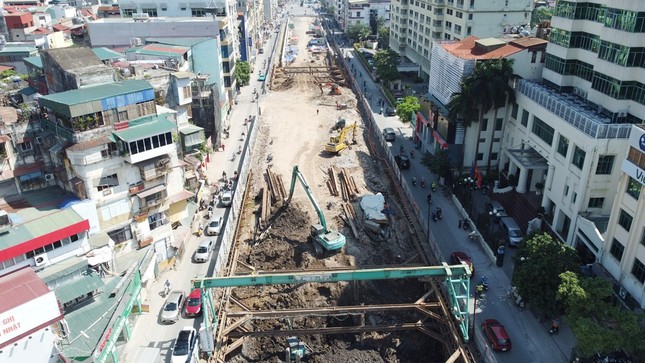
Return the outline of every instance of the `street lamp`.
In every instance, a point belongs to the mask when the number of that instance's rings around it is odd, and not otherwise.
[[[496,230],[495,224],[498,222],[501,215],[495,208],[491,211],[489,211],[490,221],[493,223],[489,223],[489,226],[488,230],[489,234],[489,238],[491,238],[491,234],[492,234],[497,231]]]

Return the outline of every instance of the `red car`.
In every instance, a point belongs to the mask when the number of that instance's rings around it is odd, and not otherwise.
[[[189,295],[186,301],[184,312],[185,317],[193,317],[201,315],[202,303],[202,294],[200,289],[194,289]]]
[[[456,251],[456,252],[451,253],[450,258],[450,262],[454,265],[458,265],[464,263],[470,267],[471,273],[471,278],[474,276],[475,272],[474,265],[470,256],[463,252]]]
[[[484,333],[487,338],[491,344],[493,350],[498,351],[510,351],[512,346],[510,338],[503,325],[494,319],[488,319],[483,321],[481,326]]]

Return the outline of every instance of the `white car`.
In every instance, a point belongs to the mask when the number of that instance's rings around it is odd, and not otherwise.
[[[211,220],[207,226],[206,231],[206,235],[215,236],[219,235],[222,225],[222,221],[223,221],[222,217],[216,217]]]
[[[229,191],[224,191],[221,196],[221,200],[222,206],[227,207],[231,205],[233,196],[231,192]]]
[[[203,240],[198,246],[194,256],[194,261],[197,262],[207,262],[210,260],[211,254],[213,250],[213,244],[214,244],[212,240]]]
[[[172,351],[172,356],[171,363],[191,363],[197,361],[196,354],[197,337],[195,329],[190,326],[185,326],[179,333]]]

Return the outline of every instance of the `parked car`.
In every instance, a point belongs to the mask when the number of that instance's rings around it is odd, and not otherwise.
[[[470,267],[471,273],[471,279],[473,275],[474,277],[475,272],[474,265],[470,256],[469,256],[465,253],[460,251],[456,251],[450,254],[450,263],[454,265],[463,264],[461,263],[465,264]]]
[[[172,291],[169,295],[162,309],[160,319],[162,323],[175,323],[179,320],[180,314],[184,300],[184,292],[180,291]]]
[[[223,220],[221,216],[219,217],[214,217],[209,223],[206,230],[206,234],[208,235],[215,236],[219,235],[220,231],[221,231],[222,223]]]
[[[197,262],[205,262],[209,261],[212,253],[213,249],[214,242],[211,240],[202,240],[198,246],[194,256],[194,261]]]
[[[172,356],[171,363],[192,363],[194,360],[191,358],[195,356],[196,343],[197,341],[197,336],[196,332],[194,328],[190,326],[185,326],[179,333],[174,345],[172,352]]]
[[[223,207],[227,207],[231,205],[232,203],[232,192],[228,191],[224,191],[221,196],[220,200]]]
[[[394,142],[396,138],[396,134],[393,128],[384,128],[383,130],[383,134],[386,141]]]
[[[266,79],[266,75],[264,73],[260,73],[258,77],[258,81],[265,81]]]
[[[395,163],[396,161],[398,167],[402,170],[409,169],[410,167],[410,160],[408,156],[404,155],[395,155]]]
[[[508,216],[508,215],[502,204],[497,201],[493,200],[488,203],[487,204],[488,212],[493,214],[495,221],[498,222],[499,218]]]
[[[504,326],[495,319],[487,319],[482,322],[481,326],[484,334],[490,343],[493,350],[498,351],[510,351],[512,346],[510,338]]]
[[[184,310],[184,315],[187,317],[195,317],[201,315],[202,302],[202,298],[201,289],[195,288],[189,295],[186,302]]]
[[[389,117],[394,116],[396,116],[396,109],[391,107],[387,107],[385,113],[385,115]]]

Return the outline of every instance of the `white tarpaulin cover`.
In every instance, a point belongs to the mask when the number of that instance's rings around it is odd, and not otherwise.
[[[361,197],[360,206],[364,213],[367,220],[378,221],[387,221],[387,217],[383,212],[385,201],[384,196],[380,193],[373,195],[364,195]]]

